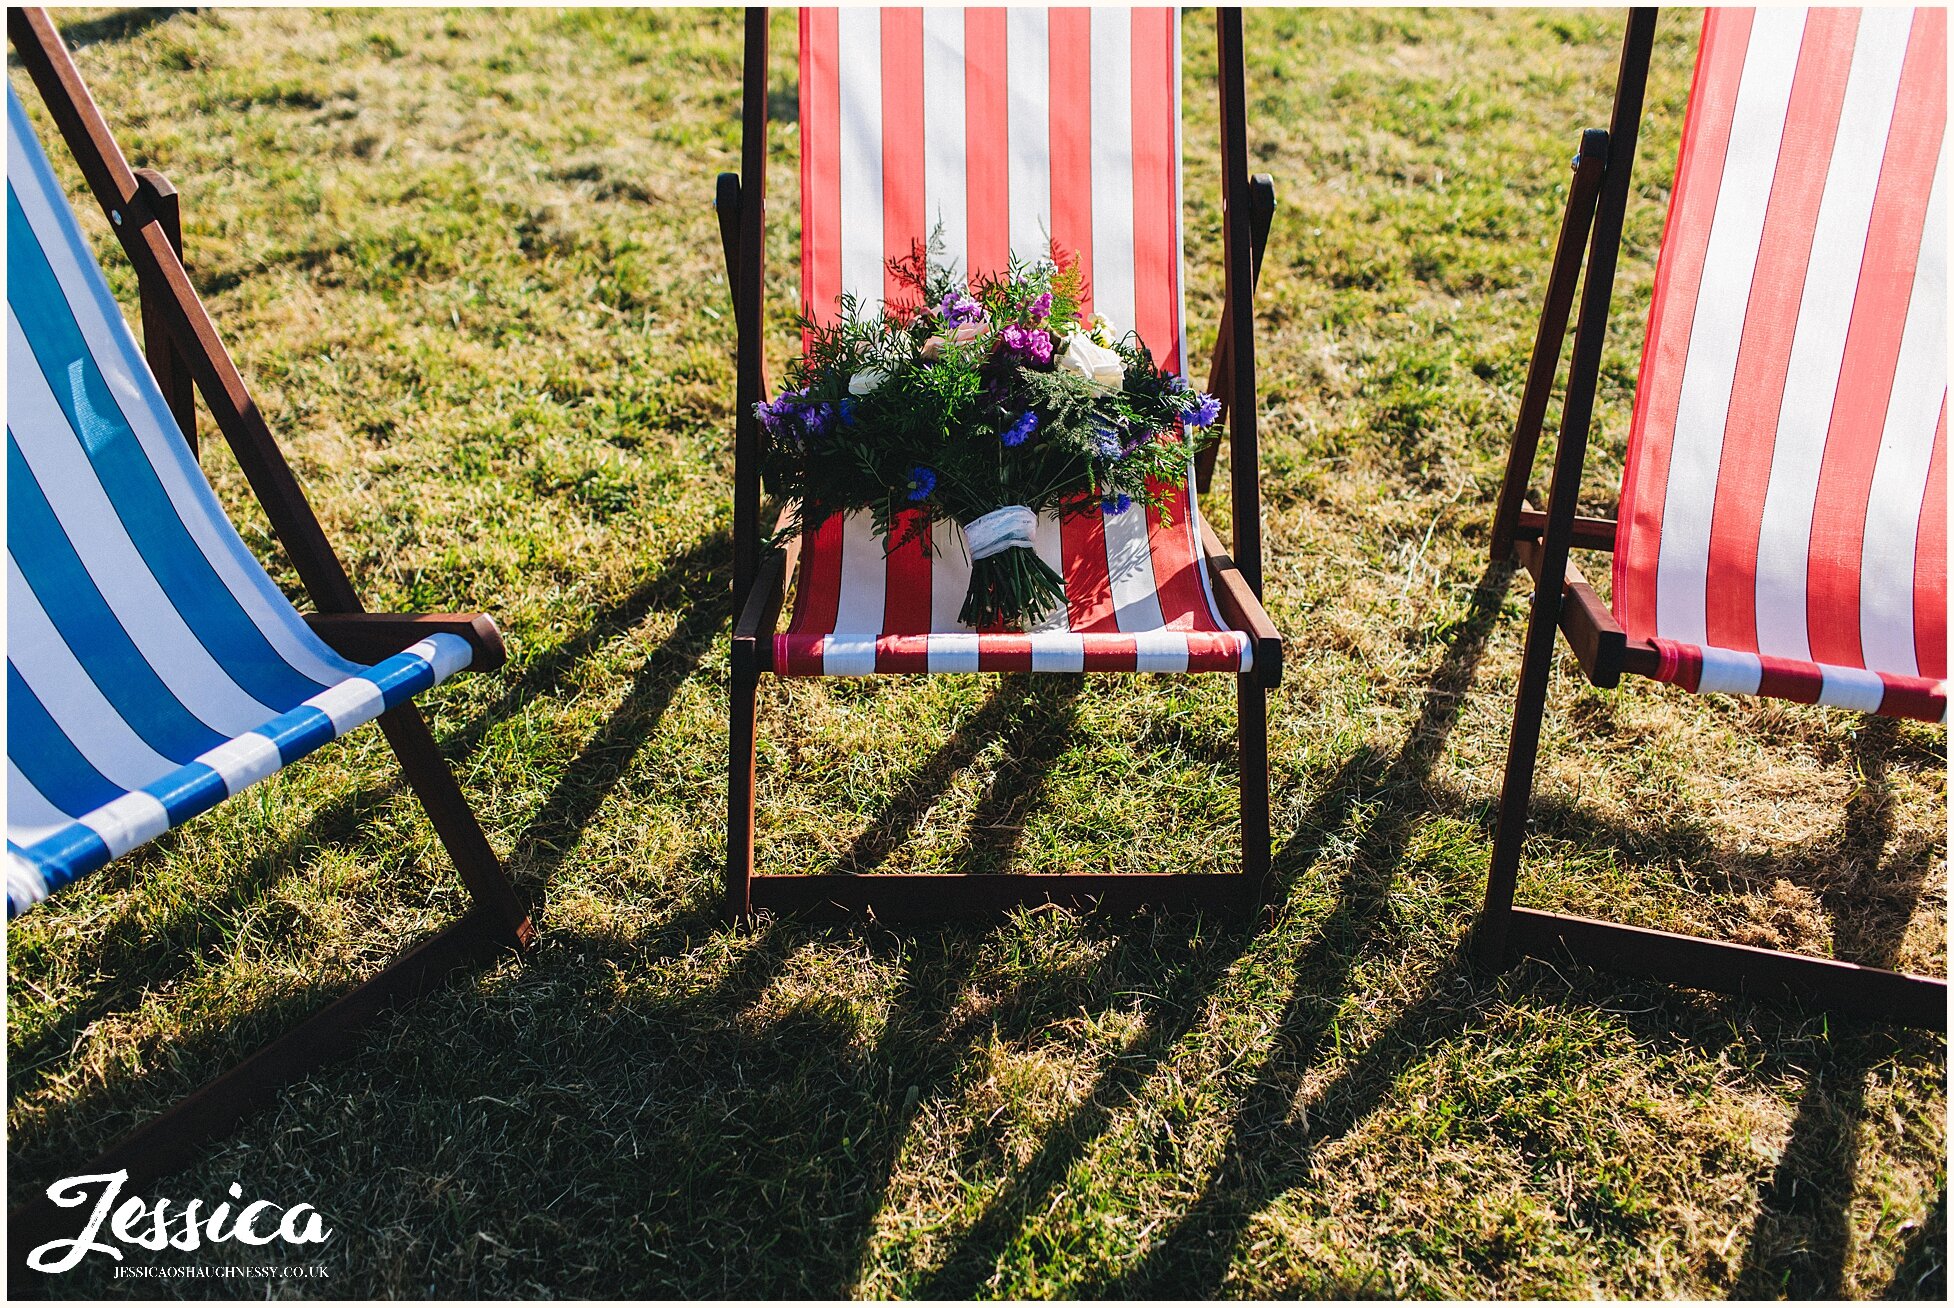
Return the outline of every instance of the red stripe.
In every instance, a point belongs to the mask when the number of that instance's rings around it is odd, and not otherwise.
[[[1085,643],[1083,666],[1088,670],[1110,672],[1132,672],[1137,670],[1137,642],[1132,636],[1104,635],[1088,638]]]
[[[1820,207],[1851,64],[1858,10],[1813,9],[1806,22],[1749,295],[1723,437],[1712,517],[1706,585],[1706,644],[1726,650],[1757,650],[1757,563],[1765,494],[1769,482],[1791,351]]]
[[[814,674],[819,672],[824,637],[834,630],[837,620],[842,568],[841,534],[843,517],[836,513],[805,534],[794,615],[786,641],[798,638],[808,641],[806,648],[800,651],[801,657],[812,658]]]
[[[1710,9],[1706,14],[1676,172],[1676,182],[1665,228],[1632,418],[1614,558],[1614,607],[1631,638],[1654,636],[1656,570],[1673,435],[1692,326],[1752,20],[1750,9]]]
[[[1810,543],[1807,583],[1807,609],[1813,661],[1849,667],[1865,666],[1860,634],[1860,586],[1863,541],[1871,488],[1916,269],[1931,183],[1946,121],[1945,11],[1924,9],[1916,15],[1874,203],[1820,475]]]
[[[803,240],[802,245],[803,312],[813,320],[832,320],[837,314],[836,302],[841,288],[840,204],[839,58],[838,11],[829,7],[801,9],[801,103]]]
[[[1089,512],[1065,515],[1061,523],[1061,550],[1070,628],[1075,631],[1118,631],[1117,614],[1112,601],[1103,514],[1096,509]]]
[[[1758,656],[1761,668],[1758,696],[1809,704],[1818,702],[1823,685],[1823,674],[1815,665],[1808,662],[1769,656]]]
[[[1946,639],[1948,588],[1947,533],[1946,400],[1943,396],[1916,538],[1914,566],[1914,634],[1917,669],[1921,677],[1937,680],[1946,678]]]
[[[1051,239],[1060,250],[1076,257],[1088,288],[1086,306],[1091,307],[1090,287],[1093,271],[1092,218],[1092,174],[1091,35],[1092,11],[1084,8],[1051,8],[1048,21],[1049,79]]]
[[[924,634],[885,635],[877,640],[875,655],[875,668],[878,673],[928,673],[928,636]]]
[[[1201,579],[1188,492],[1185,483],[1173,487],[1166,515],[1155,509],[1148,509],[1149,549],[1164,626],[1186,630],[1211,630],[1218,626]],[[1162,519],[1171,516],[1171,526]]]
[[[999,8],[973,8],[965,10],[966,180],[968,270],[973,280],[982,275],[1002,273],[1009,262],[1009,228],[1008,103],[1006,80],[1008,62],[1006,10]]]
[[[916,242],[928,240],[925,194],[925,162],[922,10],[912,8],[886,8],[881,11],[882,142],[883,156],[882,174],[885,302],[914,302],[920,297],[901,286],[885,261],[909,255]]]
[[[1131,38],[1133,138],[1135,328],[1162,368],[1180,370],[1177,102],[1178,72],[1174,58],[1175,10],[1133,10]]]
[[[985,672],[1029,672],[1032,668],[1031,639],[1028,635],[1012,634],[993,634],[980,636],[978,662],[979,670]]]
[[[1908,718],[1938,723],[1946,715],[1947,703],[1945,691],[1941,684],[1921,678],[1909,678],[1880,674],[1885,689],[1878,713],[1883,716]]]
[[[899,515],[892,525],[892,539],[905,542],[887,554],[886,561],[883,633],[893,635],[915,635],[930,631],[934,560],[928,552],[928,531],[923,531],[911,539],[903,540],[921,514],[911,509]]]
[[[1241,644],[1230,634],[1191,632],[1188,637],[1188,672],[1238,672],[1241,665]]]

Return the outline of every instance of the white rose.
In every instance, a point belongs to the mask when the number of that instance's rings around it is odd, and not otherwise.
[[[875,390],[888,380],[888,374],[880,370],[871,368],[855,373],[849,380],[848,389],[851,395],[860,396],[866,395]]]
[[[1075,332],[1068,338],[1064,353],[1055,361],[1058,368],[1075,372],[1105,389],[1118,389],[1123,383],[1125,363],[1116,352],[1094,342],[1083,332]]]

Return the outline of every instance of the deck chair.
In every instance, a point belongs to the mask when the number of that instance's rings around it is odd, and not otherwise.
[[[364,1018],[420,992],[478,951],[529,944],[528,917],[410,699],[462,669],[495,667],[504,657],[497,627],[485,615],[366,615],[182,269],[175,194],[161,178],[132,173],[45,12],[10,11],[10,40],[140,276],[147,357],[137,345],[18,98],[8,86],[7,595],[7,878],[9,918],[365,722],[378,719],[473,897],[470,913],[377,976],[76,1171],[129,1170],[136,1181],[187,1163],[196,1143],[229,1127],[258,1098],[318,1062]],[[321,614],[302,619],[244,545],[201,473],[186,434],[195,432],[191,385],[200,387]]]
[[[1612,688],[1628,673],[1703,693],[1755,695],[1945,722],[1946,491],[1945,10],[1711,9],[1705,21],[1656,276],[1616,522],[1579,516],[1576,508],[1656,14],[1638,8],[1629,19],[1611,128],[1583,135],[1492,535],[1494,559],[1519,558],[1535,581],[1490,875],[1474,948],[1485,963],[1558,957],[1680,985],[1764,995],[1936,1027],[1945,1023],[1945,981],[1521,908],[1513,906],[1557,625],[1593,684]],[[1528,481],[1586,244],[1589,248],[1557,449],[1544,511],[1527,502]],[[1569,558],[1571,548],[1613,550],[1611,611]]]
[[[1227,299],[1208,388],[1225,401],[1230,432],[1234,552],[1226,555],[1184,485],[1166,522],[1158,513],[1043,521],[1036,548],[1063,579],[1067,605],[1045,628],[1021,634],[978,633],[956,622],[970,567],[956,529],[885,552],[864,515],[835,516],[762,557],[756,402],[765,397],[761,301],[767,102],[767,11],[747,10],[743,174],[720,177],[718,206],[738,327],[734,614],[727,903],[735,918],[760,909],[875,913],[886,920],[1050,902],[1132,908],[1142,903],[1259,903],[1269,858],[1265,693],[1279,681],[1282,641],[1261,607],[1252,288],[1273,205],[1273,183],[1247,173],[1240,12],[1219,14]],[[811,318],[833,317],[843,292],[874,305],[894,289],[886,266],[940,227],[949,257],[973,276],[1003,271],[1009,254],[1035,258],[1055,243],[1080,257],[1095,310],[1137,330],[1167,368],[1185,367],[1181,274],[1178,16],[1170,9],[801,9],[799,17],[803,309]],[[1242,864],[1238,874],[753,875],[755,708],[759,677],[992,671],[1231,673],[1238,683]],[[785,631],[775,631],[797,565],[796,601]]]

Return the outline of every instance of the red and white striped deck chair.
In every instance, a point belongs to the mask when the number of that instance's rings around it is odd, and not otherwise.
[[[1758,695],[1940,722],[1946,717],[1946,12],[1938,9],[1713,9],[1706,16],[1656,276],[1616,524],[1574,515],[1655,12],[1632,16],[1611,132],[1584,137],[1494,532],[1495,557],[1519,556],[1537,578],[1480,948],[1488,960],[1565,951],[1585,961],[1699,986],[1766,991],[1938,1026],[1945,1020],[1945,982],[1512,908],[1556,624],[1598,686],[1631,672],[1702,692]],[[1543,412],[1574,292],[1584,238],[1592,238],[1552,486],[1544,514],[1523,504]],[[1613,611],[1605,610],[1567,558],[1570,547],[1613,549]]]
[[[813,318],[833,317],[845,292],[870,305],[898,292],[889,264],[940,228],[949,258],[976,277],[1058,246],[1080,258],[1093,310],[1136,330],[1166,367],[1185,368],[1180,225],[1179,20],[1173,9],[843,9],[800,11],[802,307]],[[758,492],[750,417],[759,387],[760,146],[764,144],[764,16],[749,10],[746,178],[722,177],[720,206],[740,327],[739,441],[733,775],[729,874],[732,908],[873,904],[883,916],[912,902],[930,908],[1142,893],[1157,901],[1164,886],[1142,877],[999,877],[959,886],[955,877],[751,877],[751,707],[757,677],[966,672],[1227,672],[1243,685],[1244,771],[1264,772],[1260,698],[1279,673],[1280,642],[1258,604],[1251,314],[1231,312],[1214,388],[1228,403],[1236,484],[1236,563],[1222,553],[1185,484],[1167,511],[1044,518],[1036,548],[1063,580],[1067,603],[1037,631],[982,634],[957,622],[971,566],[955,525],[887,552],[864,514],[837,515],[811,528],[799,543],[795,603],[785,631],[773,631],[792,561],[786,552],[758,561]],[[1252,202],[1242,128],[1239,16],[1223,18],[1223,118],[1229,124],[1230,304],[1245,306],[1273,189]],[[1267,856],[1265,780],[1246,782],[1246,877],[1258,882]],[[1246,882],[1202,876],[1203,892],[1241,894]]]

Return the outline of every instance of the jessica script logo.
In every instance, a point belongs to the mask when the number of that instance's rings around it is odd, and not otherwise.
[[[333,1233],[313,1206],[301,1203],[286,1210],[264,1199],[245,1204],[234,1213],[230,1202],[218,1202],[205,1216],[198,1213],[204,1202],[193,1198],[173,1214],[169,1198],[158,1198],[153,1208],[135,1195],[116,1203],[129,1174],[125,1171],[65,1178],[48,1188],[48,1198],[59,1207],[76,1208],[88,1203],[90,1186],[102,1186],[84,1230],[75,1238],[54,1240],[35,1248],[28,1256],[29,1266],[40,1272],[59,1273],[71,1270],[90,1252],[105,1253],[118,1262],[124,1258],[123,1244],[158,1252],[170,1247],[186,1251],[232,1241],[260,1247],[278,1240],[295,1245],[326,1243]],[[242,1199],[242,1188],[236,1182],[228,1187],[231,1198]],[[106,1222],[113,1244],[97,1238]]]

